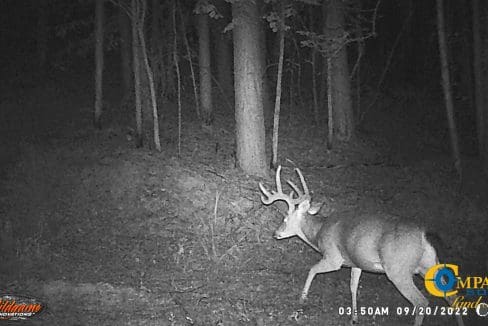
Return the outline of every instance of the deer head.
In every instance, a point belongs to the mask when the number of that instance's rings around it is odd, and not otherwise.
[[[298,168],[295,169],[301,181],[303,192],[291,181],[287,180],[288,185],[292,188],[291,192],[288,195],[283,193],[280,174],[281,172],[281,166],[279,166],[276,172],[276,191],[269,191],[259,182],[259,187],[262,193],[261,200],[265,205],[269,205],[277,201],[281,200],[287,203],[288,207],[288,211],[281,225],[275,232],[274,237],[277,239],[282,239],[294,236],[298,236],[303,239],[305,237],[302,231],[303,224],[306,223],[306,219],[308,214],[314,215],[318,213],[323,203],[313,204],[311,202],[311,198],[308,187],[301,172]],[[294,193],[296,193],[298,197],[294,199]]]

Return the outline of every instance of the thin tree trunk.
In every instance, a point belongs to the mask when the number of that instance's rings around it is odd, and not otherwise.
[[[180,5],[178,8],[180,20],[182,37],[186,50],[189,62],[189,66],[191,74],[192,81],[194,94],[195,106],[197,117],[200,121],[201,117],[200,104],[198,96],[198,88],[196,83],[196,79],[195,72],[193,66],[193,62],[192,55],[187,36],[186,35],[185,20],[184,22],[182,11]],[[181,92],[179,82],[180,84],[179,76],[177,76],[178,80],[178,98],[181,94],[179,93]],[[176,27],[174,27],[174,42],[176,42]],[[177,44],[174,44],[174,52],[177,56]],[[178,74],[179,68],[177,65],[176,70]],[[174,24],[176,24],[176,18],[174,18]],[[175,65],[177,62],[175,60]]]
[[[332,77],[331,79],[332,71],[331,73],[332,67],[331,59],[330,57],[326,59],[327,92],[327,97],[328,119],[328,126],[327,149],[331,150],[333,146],[334,124],[333,114],[332,89]]]
[[[290,127],[292,123],[292,116],[294,112],[294,94],[292,84],[293,86],[294,76],[294,69],[290,66],[288,70],[289,74],[288,91],[289,94],[288,98],[289,102],[288,109],[288,121]]]
[[[317,77],[316,64],[317,52],[315,48],[313,48],[311,52],[311,56],[312,76],[312,89],[313,103],[314,121],[317,126],[318,126],[320,117],[319,112],[319,107],[317,89]]]
[[[104,58],[103,54],[104,40],[104,26],[103,28],[104,20],[104,0],[96,0],[95,3],[95,93],[94,116],[94,124],[97,129],[101,129],[101,118],[103,103],[103,76]]]
[[[130,94],[132,89],[132,81],[131,52],[131,22],[129,17],[125,11],[121,7],[119,10],[119,20],[120,42],[120,53],[121,65],[120,69],[122,80],[123,92],[126,94]]]
[[[236,127],[236,155],[238,164],[247,174],[264,176],[268,176],[265,148],[265,134],[263,110],[262,77],[261,65],[259,61],[261,48],[259,44],[260,39],[259,32],[259,12],[256,2],[246,1],[239,1],[232,4],[233,19],[236,23],[233,30],[234,52],[235,103]]]
[[[296,85],[297,90],[297,100],[299,104],[300,107],[305,107],[306,105],[303,99],[302,92],[302,59],[300,54],[300,50],[297,42],[296,39],[293,39],[295,50],[296,57],[294,65],[295,66],[297,67],[297,78],[294,82],[294,85]]]
[[[132,18],[132,56],[133,62],[134,82],[135,104],[136,135],[136,147],[142,147],[143,145],[142,111],[141,82],[140,61],[139,51],[139,47],[140,43],[138,39],[138,28],[139,23],[138,19],[139,15],[139,10],[137,0],[131,0]]]
[[[156,97],[153,74],[150,66],[147,53],[147,49],[145,40],[143,26],[144,26],[146,7],[146,0],[140,0],[142,4],[140,20],[139,19],[138,30],[139,43],[141,46],[142,58],[144,63],[146,72],[148,79],[151,103],[152,108],[153,128],[153,139],[156,150],[160,152],[161,151],[161,147],[159,135],[159,121]]]
[[[320,63],[320,67],[319,84],[320,82],[319,91],[319,105],[327,106],[328,86],[327,79],[328,81],[328,72],[327,57],[323,55],[320,55],[321,60],[319,61]]]
[[[441,77],[444,94],[448,124],[449,128],[454,165],[461,179],[462,177],[461,163],[457,131],[455,121],[453,103],[450,82],[450,78],[447,54],[447,46],[444,19],[444,0],[436,0],[437,10],[437,23],[439,47],[439,51],[441,66]]]
[[[485,132],[484,115],[484,100],[482,90],[483,89],[482,82],[481,52],[480,22],[480,13],[479,0],[473,0],[472,4],[473,26],[472,24],[473,40],[473,66],[475,90],[476,123],[477,128],[478,148],[480,157],[484,163],[486,163],[485,142],[484,136]]]
[[[282,88],[282,75],[283,71],[284,49],[284,44],[285,40],[284,35],[285,34],[284,27],[284,21],[283,8],[284,7],[280,6],[280,24],[279,33],[280,41],[279,46],[280,50],[279,55],[278,71],[276,89],[276,96],[274,110],[273,130],[272,149],[273,154],[272,161],[272,166],[275,170],[277,168],[278,152],[278,145],[280,113],[280,109]]]
[[[174,37],[173,42],[173,58],[176,72],[177,82],[177,90],[178,112],[178,142],[177,146],[178,154],[178,158],[182,157],[181,156],[181,144],[182,122],[182,115],[181,92],[181,81],[180,70],[178,60],[178,53],[177,51],[178,47],[177,40],[176,17],[176,0],[173,0],[173,13],[172,17],[173,23],[173,33]],[[189,49],[188,42],[186,36],[184,32],[184,24],[181,13],[181,8],[180,13],[181,22],[183,29],[183,37],[186,43],[187,47],[188,54],[190,54]],[[191,60],[191,54],[190,57],[190,66],[194,83],[194,90],[196,89],[195,84],[195,80],[192,67]],[[198,104],[198,101],[195,90],[195,99]],[[197,113],[199,116],[199,111],[197,108]]]
[[[162,34],[160,23],[162,19],[162,11],[161,7],[160,0],[152,0],[151,7],[152,14],[151,19],[151,48],[150,55],[151,59],[153,76],[154,84],[155,94],[160,94],[160,86],[162,86],[160,77],[162,73],[162,62],[163,58],[162,53],[162,46],[163,42],[161,34]]]
[[[212,87],[210,55],[210,44],[209,31],[208,16],[205,12],[198,15],[198,26],[199,48],[199,58],[200,80],[200,99],[203,121],[204,125],[209,126],[212,124],[213,120],[212,93]]]
[[[167,98],[172,98],[176,95],[177,89],[175,78],[175,71],[173,55],[164,55],[165,60],[162,67],[166,70],[162,74],[164,77],[164,82],[161,84],[165,86],[163,92]],[[164,42],[167,44],[172,44],[175,36],[172,29],[169,25],[163,34]],[[181,2],[177,2],[177,5],[183,2],[179,1]],[[184,24],[182,16],[182,24]],[[168,48],[168,51],[173,51]],[[170,9],[166,10],[169,12]]]

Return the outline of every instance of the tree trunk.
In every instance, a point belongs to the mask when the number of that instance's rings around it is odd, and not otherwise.
[[[319,124],[320,117],[319,110],[319,101],[317,91],[317,71],[316,67],[318,66],[316,64],[317,52],[315,48],[311,51],[311,67],[312,89],[313,106],[314,118],[314,122],[317,127]]]
[[[209,126],[212,124],[213,120],[212,93],[211,67],[210,46],[208,16],[206,13],[198,14],[198,27],[199,49],[199,60],[200,82],[200,98],[202,118],[204,125]]]
[[[436,0],[437,8],[437,26],[438,32],[439,52],[441,64],[441,78],[444,94],[449,129],[450,135],[453,159],[454,159],[454,165],[461,179],[462,176],[461,164],[457,133],[454,114],[454,110],[450,83],[449,64],[448,66],[447,50],[446,33],[445,33],[443,0]]]
[[[140,0],[142,5],[141,12],[140,20],[138,25],[138,37],[141,50],[142,60],[144,64],[146,76],[147,76],[147,82],[149,90],[150,100],[151,105],[147,104],[146,103],[147,107],[152,109],[152,118],[153,136],[153,140],[156,150],[160,152],[161,148],[159,136],[159,116],[157,106],[156,94],[153,75],[149,62],[146,45],[143,26],[144,26],[146,9],[147,4],[145,0]],[[147,111],[148,121],[150,115]]]
[[[280,6],[279,15],[279,29],[278,33],[280,40],[280,49],[278,67],[277,81],[276,86],[276,94],[274,110],[273,128],[272,149],[272,159],[271,166],[276,170],[278,166],[277,162],[278,158],[278,141],[279,133],[280,111],[281,97],[282,89],[282,85],[283,65],[284,57],[285,29],[284,31],[285,26],[284,21],[283,6]]]
[[[262,73],[260,65],[259,24],[258,8],[255,1],[237,1],[232,4],[233,19],[236,23],[233,30],[234,52],[235,105],[236,129],[236,155],[239,166],[247,173],[253,175],[267,176],[265,145],[265,135],[263,111],[262,85],[261,80]]]
[[[132,90],[132,78],[131,55],[131,30],[130,19],[127,14],[123,9],[119,9],[119,19],[120,45],[121,64],[120,69],[123,89],[124,95],[130,94]]]
[[[134,77],[135,108],[136,132],[136,147],[142,147],[143,145],[142,111],[141,81],[140,60],[139,49],[140,43],[138,40],[138,11],[139,13],[137,2],[139,0],[131,0],[132,20],[132,53]]]
[[[224,29],[231,20],[230,4],[224,0],[215,1],[217,9],[224,17],[216,20],[215,29],[216,60],[217,64],[217,78],[221,88],[226,97],[231,98],[233,97],[233,63],[232,40],[230,32],[224,33]]]
[[[333,49],[333,54],[331,58],[331,74],[330,78],[332,83],[332,93],[334,128],[334,134],[340,141],[348,141],[354,136],[353,108],[352,104],[351,91],[347,53],[347,49],[345,45],[340,45],[341,49]],[[324,2],[326,14],[326,24],[324,33],[328,38],[337,40],[343,36],[345,32],[345,22],[344,13],[341,7],[341,1],[337,0],[329,0]]]
[[[192,84],[193,88],[195,104],[195,110],[198,120],[202,119],[201,118],[201,113],[199,100],[198,95],[198,89],[196,81],[196,76],[194,68],[192,56],[190,47],[186,31],[185,20],[182,12],[181,7],[178,6],[179,16],[180,18],[181,34],[188,58],[189,68],[191,75]],[[174,36],[173,41],[173,51],[174,57],[175,70],[177,74],[177,93],[178,103],[180,103],[181,97],[181,82],[178,63],[177,58],[177,53],[178,47],[176,43],[177,41],[176,17],[177,16],[173,15],[173,32]],[[179,104],[179,112],[181,111]]]
[[[159,93],[160,95],[161,78],[160,78],[162,70],[163,63],[162,46],[163,46],[162,33],[160,23],[162,19],[162,10],[160,0],[152,0],[151,7],[151,44],[150,59],[152,69],[155,93],[158,98]]]
[[[267,42],[266,31],[270,29],[266,21],[261,18],[266,14],[266,4],[264,0],[256,0],[258,8],[258,12],[259,36],[259,62],[261,75],[260,79],[262,84],[262,89],[263,107],[265,119],[265,126],[270,126],[272,120],[271,117],[273,117],[273,106],[271,94],[271,88],[269,82],[266,71],[267,61]]]
[[[173,57],[176,74],[177,82],[177,93],[178,115],[178,144],[177,142],[178,158],[182,157],[181,156],[181,146],[182,124],[182,114],[181,91],[181,78],[180,69],[178,61],[178,50],[177,35],[176,20],[177,0],[173,0],[173,12],[172,16],[173,34],[173,42],[172,57]],[[182,36],[184,40],[187,50],[189,56],[190,68],[191,72],[197,109],[197,114],[200,118],[200,112],[198,108],[198,100],[196,92],[196,86],[194,72],[192,67],[192,63],[190,50],[184,27],[185,25],[180,6],[179,11],[181,20],[182,30]]]
[[[102,87],[103,83],[103,75],[104,59],[103,55],[104,37],[104,30],[103,26],[104,22],[104,0],[96,0],[95,3],[95,97],[94,120],[94,124],[96,128],[101,129],[101,118],[103,102],[103,91]]]

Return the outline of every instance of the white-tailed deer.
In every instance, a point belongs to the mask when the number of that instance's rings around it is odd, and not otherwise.
[[[435,249],[427,240],[425,231],[417,225],[402,220],[398,217],[386,215],[355,215],[337,216],[338,214],[326,217],[316,215],[321,208],[321,204],[312,204],[309,191],[301,171],[296,169],[303,188],[303,193],[292,181],[286,180],[293,190],[288,194],[283,193],[280,175],[281,165],[276,172],[276,191],[268,191],[260,182],[259,187],[263,194],[261,198],[262,202],[267,205],[279,200],[285,201],[288,205],[288,212],[283,222],[273,235],[277,239],[282,239],[297,236],[323,255],[322,259],[311,268],[301,295],[300,303],[306,299],[313,279],[317,273],[323,273],[339,270],[342,266],[351,267],[350,287],[352,295],[352,308],[353,312],[352,323],[357,323],[357,290],[362,270],[378,273],[385,273],[388,278],[408,301],[416,307],[428,307],[428,301],[415,285],[413,279],[414,274],[424,275],[429,268],[439,263]],[[416,314],[414,326],[421,326],[424,314]],[[456,316],[459,326],[464,325],[461,316]],[[449,297],[445,300],[452,305],[454,299]],[[294,191],[298,197],[294,198]]]

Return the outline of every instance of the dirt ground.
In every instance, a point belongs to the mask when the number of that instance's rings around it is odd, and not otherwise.
[[[134,148],[130,125],[119,121],[109,124],[100,132],[91,127],[92,92],[89,77],[70,76],[71,83],[61,79],[38,84],[22,82],[1,95],[2,154],[0,158],[2,179],[0,192],[1,236],[0,292],[33,296],[48,306],[41,315],[23,324],[32,325],[347,325],[351,319],[340,310],[351,305],[348,269],[316,276],[307,303],[300,306],[298,299],[309,269],[321,256],[297,238],[278,241],[271,236],[282,219],[281,207],[261,205],[257,182],[273,186],[273,179],[261,180],[246,175],[234,168],[232,110],[225,105],[219,106],[214,129],[202,129],[192,116],[191,99],[187,99],[184,115],[181,155],[178,159],[174,106],[166,105],[162,133],[163,153]],[[281,124],[280,158],[286,177],[295,178],[292,167],[301,168],[317,200],[328,198],[337,213],[390,213],[421,223],[438,233],[444,243],[442,261],[458,264],[464,274],[485,275],[488,271],[486,246],[488,189],[480,177],[474,158],[465,156],[465,178],[459,183],[446,148],[444,125],[439,123],[428,133],[425,126],[436,121],[428,115],[402,128],[402,123],[412,118],[404,109],[425,101],[408,94],[399,98],[384,98],[365,117],[355,141],[347,147],[339,144],[331,151],[325,150],[324,131],[307,125],[308,114],[285,113]],[[413,316],[397,316],[397,307],[410,307],[384,275],[364,273],[361,279],[358,299],[360,307],[388,307],[388,312],[359,316],[359,325],[412,325]],[[106,122],[121,113],[114,85],[109,85]],[[423,325],[455,325],[455,319],[450,316],[428,316]],[[471,311],[465,325],[484,325]],[[431,305],[445,305],[442,301],[429,297]],[[423,289],[420,278],[416,284]]]

